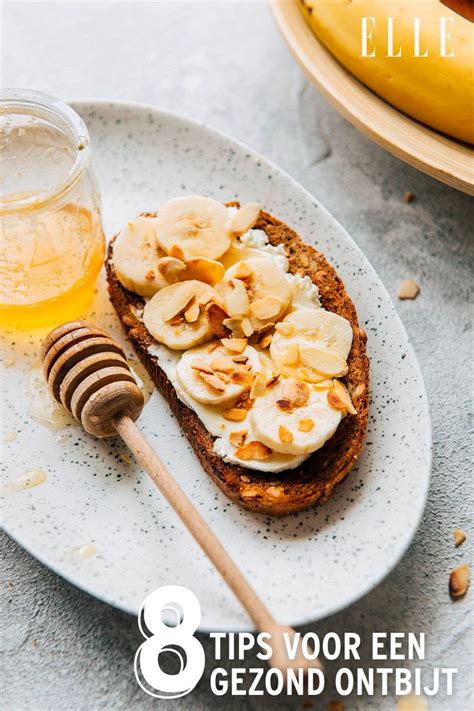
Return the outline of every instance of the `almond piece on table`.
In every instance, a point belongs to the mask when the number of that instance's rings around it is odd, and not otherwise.
[[[311,418],[302,418],[298,423],[298,430],[302,432],[307,432],[311,431],[314,427],[315,423],[314,422]]]
[[[231,432],[229,436],[229,440],[232,445],[236,447],[241,447],[245,442],[248,430],[242,430],[240,431],[235,431]]]
[[[271,456],[272,450],[260,441],[256,440],[247,443],[240,447],[235,452],[235,456],[240,459],[245,461],[250,460],[264,460]]]
[[[286,428],[282,425],[280,425],[279,428],[278,432],[280,441],[285,443],[289,443],[293,442],[293,436],[291,432]]]
[[[466,593],[470,583],[470,567],[466,564],[462,564],[451,572],[449,579],[449,592],[453,598],[460,597]]]
[[[167,322],[172,320],[176,316],[184,311],[191,301],[195,296],[194,286],[188,282],[183,282],[174,293],[163,313],[163,320]]]
[[[232,421],[242,421],[246,418],[247,414],[247,410],[242,408],[230,408],[223,411],[222,415],[226,419]]]
[[[250,202],[245,204],[233,214],[227,226],[228,231],[237,236],[243,234],[253,227],[253,226],[257,221],[262,208],[260,203]]]
[[[228,350],[237,354],[241,354],[245,349],[247,345],[247,338],[225,338],[221,339],[222,345]]]
[[[260,299],[254,300],[250,306],[251,313],[260,320],[266,320],[277,316],[281,311],[284,302],[279,297],[267,295]]]
[[[456,527],[453,531],[454,541],[455,547],[458,547],[464,543],[467,537],[465,532]]]
[[[213,286],[224,278],[225,271],[224,266],[218,261],[202,257],[198,257],[185,260],[186,278],[201,281]]]
[[[349,394],[344,384],[338,380],[333,380],[332,387],[327,396],[328,403],[336,409],[345,410],[353,415],[358,414],[353,405]]]
[[[411,300],[416,298],[420,291],[420,288],[417,283],[413,280],[405,280],[401,282],[398,291],[398,298],[401,300],[411,299]]]
[[[224,382],[215,375],[213,374],[209,374],[203,371],[198,371],[200,378],[213,388],[218,391],[223,392],[226,386]]]

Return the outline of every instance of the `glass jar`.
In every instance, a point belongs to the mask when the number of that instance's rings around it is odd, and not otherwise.
[[[101,219],[99,195],[90,165],[90,144],[88,132],[82,120],[69,106],[54,98],[37,92],[6,89],[0,97],[0,322],[3,327],[30,328],[36,326],[56,324],[75,318],[82,314],[92,298],[96,281],[104,259],[105,242]]]

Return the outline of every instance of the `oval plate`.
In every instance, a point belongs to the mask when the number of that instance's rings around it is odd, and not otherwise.
[[[277,24],[288,46],[310,81],[343,116],[364,133],[381,146],[414,167],[451,186],[469,194],[474,195],[474,178],[472,164],[472,150],[469,146],[425,126],[393,107],[366,87],[338,62],[314,35],[300,8],[300,0],[270,0],[270,6]]]
[[[91,101],[73,104],[88,125],[92,139],[95,170],[103,193],[105,227],[109,236],[139,211],[156,209],[165,199],[182,194],[201,193],[223,200],[259,201],[326,254],[345,282],[368,334],[368,348],[371,361],[371,417],[363,455],[328,504],[277,520],[251,513],[231,503],[211,482],[202,469],[163,399],[154,391],[138,423],[235,560],[280,622],[297,626],[324,617],[354,602],[376,585],[393,568],[410,543],[423,511],[429,483],[431,437],[428,404],[420,370],[407,335],[381,282],[357,246],[325,208],[292,179],[245,146],[205,126],[146,106]],[[125,448],[119,440],[93,440],[74,423],[56,433],[32,420],[25,388],[42,334],[6,336],[5,357],[17,357],[4,378],[8,422],[3,423],[4,434],[17,429],[17,439],[5,445],[7,481],[32,468],[41,467],[48,475],[42,485],[5,496],[3,508],[7,531],[32,554],[74,584],[108,603],[135,614],[147,593],[164,584],[181,584],[195,591],[202,605],[202,630],[250,629],[250,620],[153,485],[134,462],[128,464]],[[88,318],[124,339],[102,282]]]

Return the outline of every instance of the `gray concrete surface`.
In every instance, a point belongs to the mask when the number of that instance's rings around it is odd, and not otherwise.
[[[431,404],[434,430],[434,464],[430,497],[420,529],[406,557],[379,587],[354,606],[317,625],[306,627],[319,632],[353,630],[366,637],[373,630],[427,632],[426,674],[434,666],[458,666],[454,698],[430,698],[429,709],[468,711],[473,698],[472,651],[468,612],[474,592],[454,604],[447,593],[448,573],[455,564],[472,559],[472,531],[463,547],[454,549],[452,535],[454,525],[469,531],[472,455],[469,436],[471,332],[470,279],[472,275],[472,200],[410,168],[377,147],[342,119],[306,81],[282,42],[265,3],[221,2],[77,3],[5,3],[3,13],[3,84],[42,90],[61,97],[104,97],[147,102],[201,119],[245,141],[289,172],[329,208],[364,250],[395,300],[399,281],[414,277],[422,287],[416,302],[396,302],[423,368]],[[154,707],[183,709],[301,708],[302,699],[214,698],[209,691],[208,671],[193,694],[176,701],[158,702],[146,696],[135,683],[131,661],[140,639],[135,620],[76,590],[33,559],[15,543],[3,535],[1,651],[2,686],[0,708],[10,711],[45,710],[147,709]],[[347,710],[395,709],[395,699],[351,699],[345,701]],[[329,691],[311,707],[324,710],[333,694]],[[417,199],[406,205],[401,196],[410,189]],[[361,664],[369,664],[367,650]],[[202,640],[210,654],[208,639]]]

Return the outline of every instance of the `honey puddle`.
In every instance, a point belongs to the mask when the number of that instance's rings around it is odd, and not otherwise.
[[[26,390],[27,394],[28,412],[31,418],[39,424],[53,431],[58,431],[75,422],[73,418],[68,414],[66,410],[55,401],[50,394],[44,378],[42,368],[34,368],[27,377]]]
[[[5,496],[12,495],[24,490],[33,488],[40,485],[45,482],[47,475],[45,471],[41,469],[33,469],[18,477],[3,484],[0,489],[0,495]]]
[[[95,556],[97,552],[95,545],[91,544],[84,544],[74,549],[73,549],[71,557],[74,560],[82,561],[91,558]]]

